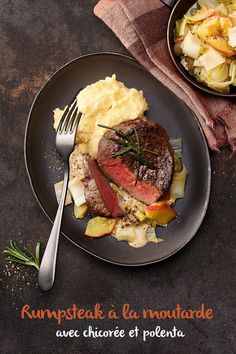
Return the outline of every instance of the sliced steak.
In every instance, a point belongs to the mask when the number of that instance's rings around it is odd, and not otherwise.
[[[83,180],[83,181],[85,188],[85,197],[88,208],[91,213],[91,214],[101,216],[107,217],[111,217],[111,214],[106,207],[101,197],[100,193],[98,189],[95,181],[87,165],[85,173],[85,175],[86,176]]]
[[[118,125],[114,128],[121,131],[126,134],[129,134],[135,137],[134,130],[135,126],[138,136],[138,138],[142,147],[156,153],[145,152],[145,158],[155,167],[152,169],[143,164],[138,169],[138,163],[134,156],[130,153],[126,153],[116,157],[110,156],[124,147],[114,142],[107,138],[120,139],[113,130],[108,130],[100,141],[98,148],[98,163],[104,174],[108,177],[115,183],[121,186],[137,199],[147,204],[151,204],[158,200],[163,194],[169,190],[173,175],[174,165],[174,155],[173,150],[169,142],[168,136],[163,127],[156,122],[149,120],[136,119]],[[136,176],[139,169],[138,181]]]
[[[107,209],[110,213],[112,217],[118,217],[123,216],[123,211],[120,206],[118,198],[116,194],[110,185],[108,180],[102,173],[96,161],[89,158],[87,161],[88,161],[88,165],[90,172],[94,179],[98,190],[103,201]]]

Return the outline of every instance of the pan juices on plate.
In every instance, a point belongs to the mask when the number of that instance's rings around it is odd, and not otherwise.
[[[82,114],[77,132],[75,149],[70,158],[70,181],[68,187],[67,204],[74,203],[74,216],[79,220],[89,213],[91,217],[88,222],[85,235],[89,237],[100,237],[106,235],[111,235],[119,241],[127,241],[131,247],[141,247],[150,242],[158,243],[164,241],[156,236],[156,226],[165,226],[178,216],[172,206],[178,198],[183,198],[186,178],[188,171],[181,163],[182,149],[182,139],[170,139],[162,126],[144,116],[145,111],[149,108],[142,91],[132,88],[128,88],[121,82],[117,81],[115,74],[86,87],[77,96],[77,102],[78,108]],[[54,128],[56,129],[66,106],[62,111],[57,107],[54,111]],[[60,196],[61,190],[61,182],[55,185],[56,196]]]

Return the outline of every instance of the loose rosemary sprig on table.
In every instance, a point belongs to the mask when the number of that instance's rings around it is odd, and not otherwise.
[[[24,251],[17,246],[16,242],[12,241],[9,242],[10,245],[4,250],[3,249],[3,254],[6,254],[7,256],[5,259],[9,261],[27,266],[32,266],[39,270],[40,264],[40,244],[38,241],[36,244],[35,257],[30,250],[24,247]]]
[[[150,161],[146,158],[145,153],[153,154],[155,155],[159,155],[159,153],[145,148],[145,146],[144,148],[140,142],[140,141],[136,127],[135,126],[131,132],[132,133],[126,134],[120,130],[106,126],[107,125],[98,124],[98,126],[106,129],[113,130],[119,139],[115,138],[107,138],[107,140],[111,141],[117,144],[122,146],[122,148],[116,152],[111,154],[112,157],[116,157],[120,156],[124,154],[128,154],[132,155],[137,162],[138,165],[136,177],[136,183],[134,184],[137,184],[137,182],[141,165],[144,165],[151,169],[155,170],[155,165]]]

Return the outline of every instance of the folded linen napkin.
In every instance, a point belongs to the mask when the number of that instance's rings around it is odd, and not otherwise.
[[[229,144],[234,152],[236,152],[236,99],[222,98],[205,93],[195,88],[186,81],[176,69],[169,55],[166,40],[166,31],[170,10],[159,0],[100,0],[94,9],[95,15],[102,19],[112,30],[135,58],[160,81],[171,90],[190,107],[197,117],[203,129],[209,145],[213,150],[217,150],[224,145]]]

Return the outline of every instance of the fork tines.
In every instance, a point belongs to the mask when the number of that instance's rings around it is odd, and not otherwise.
[[[74,130],[75,126],[76,118],[78,114],[77,99],[77,93],[76,95],[71,102],[67,107],[63,114],[61,118],[57,129],[57,133],[67,132],[71,132]]]

